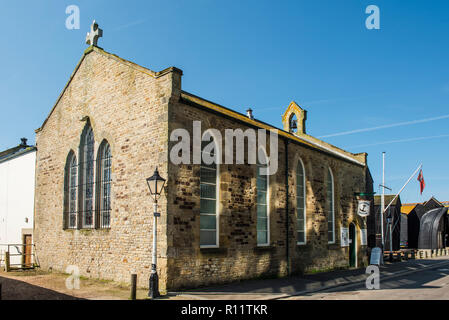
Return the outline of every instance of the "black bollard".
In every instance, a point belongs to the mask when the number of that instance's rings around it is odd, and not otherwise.
[[[137,274],[131,274],[131,300],[136,300],[136,295],[137,279]]]

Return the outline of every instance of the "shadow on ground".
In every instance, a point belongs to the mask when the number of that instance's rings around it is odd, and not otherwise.
[[[399,289],[404,290],[413,290],[434,289],[441,288],[441,286],[427,285],[430,283],[449,276],[449,270],[440,271],[437,268],[433,269],[429,269],[421,271],[417,273],[408,274],[396,277],[382,281],[382,275],[380,281],[380,290],[395,290]],[[353,292],[361,290],[367,290],[364,283],[360,285],[347,286],[332,288],[321,291],[323,292],[330,293]],[[313,295],[313,293],[309,294],[305,294],[305,296]]]
[[[368,276],[365,272],[365,267],[360,269],[344,270],[284,278],[256,280],[249,280],[223,285],[193,289],[177,292],[204,296],[244,294],[293,294],[302,292],[306,296],[308,291],[338,292],[365,289],[365,281]],[[407,275],[396,277],[383,283],[381,278],[390,276],[394,273],[417,270],[437,264],[444,263],[449,263],[449,259],[442,259],[434,260],[429,259],[425,260],[411,260],[404,262],[399,262],[380,267],[381,289],[413,289],[434,288],[425,284],[449,275],[449,265],[441,266],[444,271],[438,271],[439,267],[437,266],[418,272]],[[335,288],[326,289],[324,288],[335,286]],[[353,284],[353,286],[345,286],[348,284]],[[356,286],[354,283],[360,283]]]
[[[0,277],[0,283],[2,288],[1,297],[2,300],[84,300],[79,298],[78,298],[55,291],[34,285],[21,281],[4,277]]]

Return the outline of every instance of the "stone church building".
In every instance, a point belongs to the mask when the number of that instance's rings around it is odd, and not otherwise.
[[[372,193],[372,182],[367,163],[367,154],[352,154],[306,134],[306,112],[293,102],[288,106],[282,119],[284,126],[282,130],[242,114],[182,90],[182,71],[174,67],[155,72],[118,57],[92,45],[86,50],[50,113],[36,133],[37,158],[36,163],[35,226],[34,235],[37,255],[42,268],[63,271],[70,265],[77,265],[82,276],[128,282],[132,273],[138,273],[138,286],[147,286],[151,270],[153,202],[145,180],[157,167],[161,176],[168,180],[159,202],[160,217],[158,221],[158,271],[161,289],[171,290],[266,276],[285,276],[290,274],[366,265],[366,219],[357,215],[357,200],[362,199],[359,193]],[[176,129],[184,129],[194,137],[193,121],[200,121],[202,131],[213,128],[225,138],[225,129],[262,129],[276,131],[278,135],[277,152],[268,145],[266,153],[276,154],[278,161],[277,171],[271,175],[261,175],[259,169],[265,164],[222,164],[190,163],[174,164],[170,159],[170,151],[178,142],[172,141],[171,134]]]

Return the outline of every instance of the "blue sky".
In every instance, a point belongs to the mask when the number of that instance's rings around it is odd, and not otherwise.
[[[397,191],[421,162],[427,186],[421,197],[416,177],[402,194],[402,202],[424,201],[433,195],[441,200],[449,200],[449,172],[448,168],[449,116],[449,4],[448,0],[417,1],[381,0],[307,1],[210,1],[68,1],[54,1],[2,2],[0,13],[0,33],[2,41],[0,55],[1,134],[0,150],[15,146],[24,135],[34,144],[34,130],[41,125],[57,98],[86,47],[84,40],[93,18],[97,20],[105,34],[98,44],[107,51],[157,71],[174,65],[184,71],[183,89],[243,113],[250,106],[258,119],[281,127],[281,115],[292,99],[308,110],[307,132],[316,137],[327,136],[324,140],[355,153],[368,151],[370,168],[375,179],[375,191],[380,192],[382,150],[387,152],[386,184]],[[81,27],[78,31],[65,29],[66,7],[72,4],[80,6]],[[365,29],[365,8],[372,3],[380,8],[380,30]],[[383,128],[350,134],[328,136],[338,133],[377,127]]]

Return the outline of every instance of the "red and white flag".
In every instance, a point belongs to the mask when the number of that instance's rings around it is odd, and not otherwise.
[[[422,171],[421,169],[417,179],[419,181],[420,185],[420,190],[421,196],[423,192],[425,187],[425,183]]]

